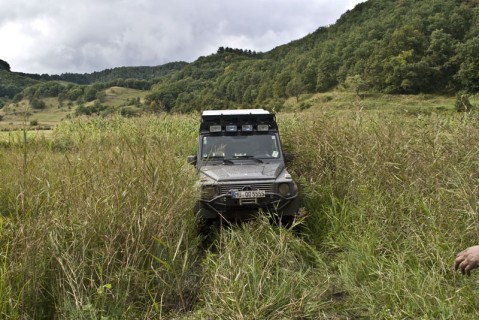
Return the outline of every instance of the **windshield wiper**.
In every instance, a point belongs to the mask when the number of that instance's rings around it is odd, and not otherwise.
[[[232,160],[228,159],[223,159],[223,164],[233,165],[234,163]]]
[[[262,159],[256,158],[252,155],[241,155],[239,156],[235,156],[236,159],[250,159],[255,161],[259,163],[263,163]]]
[[[206,158],[203,159],[208,162],[208,161],[217,160],[222,160],[222,164],[233,165],[234,163],[233,161],[229,159],[225,159],[224,156],[210,156]]]

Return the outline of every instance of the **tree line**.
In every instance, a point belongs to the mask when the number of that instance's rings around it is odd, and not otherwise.
[[[122,86],[132,88],[144,90],[148,90],[152,84],[158,82],[163,77],[169,73],[182,68],[187,62],[175,62],[153,67],[144,66],[134,67],[118,67],[97,72],[80,74],[78,73],[64,73],[59,75],[35,74],[16,72],[11,72],[9,63],[0,59],[0,97],[13,98],[15,95],[20,94],[14,99],[20,99],[24,97],[31,97],[36,94],[36,98],[56,96],[61,92],[72,97],[74,101],[79,98],[79,92],[86,90],[92,91],[110,85]],[[63,85],[59,82],[66,82],[79,85],[83,85],[86,87],[82,87],[67,85]],[[87,85],[92,85],[92,89],[86,89]]]

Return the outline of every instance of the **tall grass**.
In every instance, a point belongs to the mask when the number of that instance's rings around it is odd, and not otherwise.
[[[49,318],[54,316],[62,318],[137,317],[147,311],[150,315],[171,310],[186,310],[191,308],[195,296],[188,293],[194,289],[197,275],[192,270],[195,265],[197,237],[194,231],[195,220],[190,209],[196,196],[193,186],[195,178],[194,171],[187,167],[184,160],[185,153],[194,148],[194,140],[187,139],[189,120],[146,118],[136,121],[128,121],[118,118],[109,120],[80,121],[59,127],[51,141],[32,141],[27,155],[26,166],[22,165],[24,153],[21,145],[4,151],[2,158],[2,175],[6,182],[2,187],[2,215],[11,222],[11,230],[4,231],[3,236],[10,232],[7,278],[22,312],[32,318]],[[157,310],[158,301],[162,301],[162,308]]]
[[[385,113],[369,113],[357,112],[339,116],[315,113],[307,117],[303,115],[285,119],[286,142],[296,156],[293,169],[303,182],[304,204],[311,217],[305,221],[310,232],[306,235],[326,256],[330,256],[335,273],[339,275],[337,286],[348,295],[340,304],[347,315],[385,318],[450,317],[467,318],[477,316],[477,301],[468,296],[477,283],[475,279],[464,279],[453,274],[451,265],[456,252],[463,247],[477,242],[479,195],[478,189],[479,139],[478,119],[477,115],[437,114],[409,117]]]
[[[267,219],[261,219],[240,227],[225,230],[219,235],[217,252],[211,252],[207,255],[203,264],[203,282],[201,298],[202,311],[201,315],[205,318],[230,319],[272,319],[315,318],[326,303],[324,299],[329,288],[329,276],[324,263],[316,251],[300,239],[295,238],[293,234],[281,228],[275,228],[270,225]]]
[[[301,236],[261,218],[243,225],[222,229],[212,235],[212,247],[204,248],[191,210],[196,197],[194,168],[186,164],[186,155],[195,153],[198,115],[78,120],[63,123],[48,137],[11,139],[0,147],[0,311],[4,319],[38,319],[64,318],[87,319],[163,318],[190,319],[240,319],[451,318],[472,319],[478,316],[477,275],[467,278],[452,272],[452,261],[457,251],[478,241],[479,179],[479,118],[473,114],[435,113],[412,115],[378,111],[323,111],[311,109],[295,114],[279,114],[280,128],[285,146],[295,156],[290,168],[301,187],[301,198],[305,218]]]

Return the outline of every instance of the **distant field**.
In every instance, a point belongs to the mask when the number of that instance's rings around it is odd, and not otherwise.
[[[33,129],[35,127],[50,128],[64,120],[73,113],[73,108],[66,105],[60,106],[57,98],[44,98],[42,100],[46,103],[46,108],[41,110],[35,110],[31,108],[26,100],[24,100],[16,104],[12,104],[5,106],[0,111],[0,116],[2,116],[2,121],[0,121],[0,130],[19,130],[25,128],[25,127]]]
[[[119,87],[111,87],[105,91],[106,95],[106,99],[104,103],[105,105],[109,105],[115,107],[117,107],[123,104],[127,101],[139,97],[142,101],[146,95],[150,93],[150,91],[143,91],[134,89]]]
[[[17,130],[19,131],[0,131],[0,141],[22,141],[24,138],[23,131]],[[27,138],[31,139],[35,139],[45,137],[49,137],[53,131],[49,130],[27,130]]]
[[[328,111],[348,111],[355,110],[386,111],[401,114],[427,114],[433,112],[454,111],[455,96],[434,95],[430,94],[412,95],[390,95],[375,93],[361,93],[359,97],[353,92],[340,90],[315,94],[303,94],[298,100],[291,98],[286,101],[282,110],[289,112],[301,111],[306,109]],[[0,114],[3,118],[0,122],[0,130],[17,130],[27,127],[31,129],[40,128],[46,129],[51,128],[65,120],[74,116],[78,104],[70,101],[63,101],[61,105],[57,98],[43,98],[47,107],[42,110],[32,110],[25,99],[17,104],[10,104],[0,110]],[[120,87],[112,87],[105,90],[105,95],[100,104],[115,108],[119,108],[126,105],[133,99],[139,98],[141,103],[150,92]],[[470,100],[473,105],[479,106],[479,96],[470,96]],[[94,101],[84,104],[88,106],[94,105]]]
[[[46,103],[46,108],[41,110],[34,110],[29,106],[28,101],[24,100],[16,104],[11,104],[6,106],[0,110],[0,116],[2,116],[0,123],[0,130],[19,130],[25,127],[36,128],[51,128],[66,119],[70,118],[74,115],[77,104],[70,101],[63,101],[61,105],[57,98],[45,98],[41,99]],[[118,87],[113,87],[105,90],[105,97],[102,104],[107,106],[118,107],[125,104],[127,101],[137,97],[141,100],[150,92],[133,89]],[[93,105],[94,102],[89,102],[85,106]]]

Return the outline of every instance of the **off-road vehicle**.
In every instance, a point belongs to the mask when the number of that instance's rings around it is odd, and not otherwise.
[[[188,162],[195,165],[199,173],[198,186],[200,193],[195,210],[199,218],[209,221],[220,218],[228,220],[233,219],[245,219],[258,211],[269,212],[283,220],[291,220],[298,213],[299,203],[297,186],[285,167],[285,163],[290,156],[283,153],[275,115],[263,109],[245,109],[241,110],[212,110],[203,112],[199,132],[198,148],[197,155],[188,156]]]

